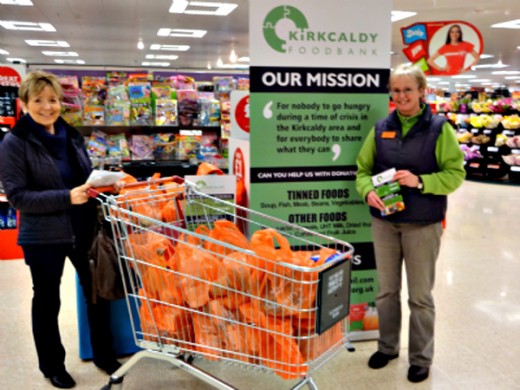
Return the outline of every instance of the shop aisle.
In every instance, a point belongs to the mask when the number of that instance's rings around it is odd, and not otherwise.
[[[354,389],[359,390],[377,389],[392,390],[410,389],[455,390],[520,389],[520,372],[517,368],[520,364],[520,288],[518,282],[520,271],[520,215],[519,202],[520,186],[513,186],[466,181],[460,190],[450,197],[448,221],[438,265],[437,283],[435,291],[437,311],[436,353],[429,380],[413,385],[406,380],[407,363],[407,323],[403,327],[403,343],[399,359],[393,361],[385,368],[376,371],[368,368],[367,361],[376,348],[375,341],[357,342],[355,353],[341,352],[313,376],[320,390]],[[20,261],[0,261],[0,376],[3,389],[12,390],[27,389],[36,390],[54,388],[39,374],[30,330],[30,297],[31,291],[28,268]],[[67,367],[77,382],[76,390],[100,389],[108,378],[88,362],[82,362],[78,357],[78,335],[75,306],[75,288],[72,270],[68,265],[63,282],[62,325],[63,339],[67,349]],[[189,375],[162,362],[144,361],[125,377],[125,390],[150,389],[210,389],[210,387]],[[283,382],[273,375],[253,372],[237,367],[199,361],[198,365],[241,389],[289,389],[294,382]]]

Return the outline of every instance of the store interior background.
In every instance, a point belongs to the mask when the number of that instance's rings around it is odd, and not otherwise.
[[[451,196],[447,227],[439,260],[436,290],[437,314],[436,356],[430,380],[414,386],[406,381],[407,358],[407,324],[403,328],[401,357],[383,370],[369,370],[366,363],[376,346],[375,341],[356,342],[356,353],[343,352],[317,372],[315,379],[320,389],[483,389],[518,389],[520,374],[517,369],[520,355],[520,290],[518,286],[520,241],[514,237],[520,226],[520,219],[515,210],[518,203],[518,185],[467,180],[461,189]],[[0,0],[0,63],[24,62],[31,68],[55,69],[64,75],[68,69],[144,69],[154,71],[182,71],[247,73],[249,52],[248,31],[249,1],[220,2],[239,5],[227,16],[168,13],[173,4],[181,8],[187,1],[97,0],[32,0],[33,6],[15,6],[13,0]],[[520,90],[520,0],[472,1],[430,0],[421,1],[394,0],[392,10],[417,13],[412,16],[392,23],[392,67],[405,62],[400,28],[422,21],[463,20],[475,25],[482,33],[486,57],[478,63],[495,67],[480,67],[466,74],[471,78],[430,77],[430,87],[448,92],[465,91],[473,87],[483,88],[489,93],[506,88],[510,91]],[[0,323],[0,377],[5,389],[51,389],[38,371],[30,327],[31,276],[22,261],[0,261],[0,309],[3,314]],[[76,305],[73,269],[67,264],[62,286],[62,331],[67,350],[67,366],[78,383],[77,389],[96,389],[107,383],[107,377],[92,365],[78,358],[78,335]],[[165,363],[150,361],[136,367],[125,379],[125,389],[207,389],[211,388],[187,374],[171,368]],[[289,388],[291,383],[283,382],[273,375],[253,372],[237,367],[202,361],[201,367],[241,388],[262,389]],[[5,21],[53,24],[56,32],[13,31],[5,28]],[[160,28],[208,31],[200,38],[157,35]],[[154,50],[151,45],[162,45],[163,49],[176,45],[191,46],[185,51]],[[52,41],[51,46],[30,46],[25,40]],[[512,28],[495,28],[491,25],[512,21]],[[58,47],[56,41],[66,41],[69,47]],[[43,55],[43,51],[59,52],[63,55]],[[236,63],[229,59],[232,50],[236,55]],[[145,48],[136,48],[141,39]],[[181,30],[180,34],[200,34]],[[179,56],[174,59],[163,56]]]
[[[147,69],[185,69],[212,70],[247,69],[249,54],[248,28],[249,2],[245,0],[212,2],[223,6],[199,6],[194,2],[174,0],[147,1],[137,0],[91,0],[84,2],[73,0],[32,0],[33,6],[15,6],[10,3],[31,3],[30,0],[5,0],[0,3],[0,63],[16,61],[29,64],[52,65],[69,69],[73,66],[140,67]],[[516,0],[499,0],[491,2],[482,0],[466,0],[454,2],[449,0],[393,0],[393,17],[397,17],[397,11],[411,13],[410,16],[392,23],[392,67],[407,61],[402,52],[403,46],[400,29],[418,22],[456,20],[469,22],[479,29],[483,37],[485,58],[481,59],[478,68],[464,75],[469,78],[431,78],[430,86],[451,91],[458,89],[466,90],[472,87],[482,87],[491,90],[506,86],[511,89],[520,89],[520,3]],[[6,29],[8,21],[51,24],[56,31],[18,31]],[[66,42],[67,46],[47,42],[48,46],[31,46],[25,40]],[[509,21],[509,27],[491,27]],[[225,12],[229,15],[207,15]],[[137,49],[140,41],[144,49]],[[498,73],[503,71],[514,72],[510,74]]]

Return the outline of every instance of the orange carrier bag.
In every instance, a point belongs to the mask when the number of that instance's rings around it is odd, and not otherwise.
[[[257,301],[253,301],[239,306],[241,316],[243,321],[252,324],[257,324],[257,328],[252,328],[246,329],[251,350],[261,359],[264,365],[274,370],[277,375],[284,379],[294,379],[303,376],[307,371],[304,360],[293,334],[292,324],[290,319],[284,319],[268,316],[262,309]]]

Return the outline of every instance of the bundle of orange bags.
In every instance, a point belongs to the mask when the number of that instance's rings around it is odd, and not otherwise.
[[[200,353],[209,359],[226,358],[270,367],[282,378],[291,379],[303,376],[308,372],[307,363],[343,341],[341,322],[318,337],[315,332],[315,303],[318,272],[295,271],[291,265],[313,268],[322,264],[336,252],[331,249],[322,249],[316,252],[291,250],[288,240],[274,229],[264,229],[255,232],[249,241],[233,222],[218,219],[211,230],[202,224],[193,234],[181,234],[174,240],[150,231],[138,234],[130,234],[126,243],[127,255],[135,259],[142,280],[140,313],[141,327],[146,339],[169,338],[183,350]],[[310,256],[319,257],[316,262]]]

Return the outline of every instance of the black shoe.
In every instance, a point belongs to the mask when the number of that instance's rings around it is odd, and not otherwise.
[[[63,371],[63,372],[56,374],[49,375],[45,375],[45,377],[49,379],[51,383],[54,387],[67,389],[69,388],[73,388],[76,384],[76,383],[69,373],[67,371]]]
[[[369,367],[373,369],[377,369],[382,368],[386,366],[390,360],[396,359],[399,355],[397,354],[390,355],[377,351],[370,358],[368,362]]]
[[[121,363],[115,359],[110,361],[104,362],[95,362],[94,364],[100,369],[104,371],[109,375],[111,375],[121,367]]]
[[[427,379],[429,375],[429,367],[423,367],[412,365],[409,368],[407,377],[410,382],[414,382],[415,383],[423,381]]]

